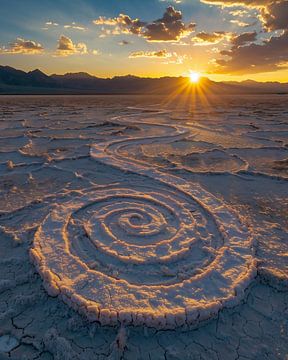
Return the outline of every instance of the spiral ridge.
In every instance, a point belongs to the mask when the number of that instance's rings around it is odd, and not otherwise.
[[[196,183],[188,183],[181,178],[148,166],[121,154],[121,148],[132,142],[137,145],[150,140],[141,138],[125,139],[101,143],[91,147],[91,157],[97,161],[124,171],[139,174],[146,180],[144,184],[108,186],[83,191],[69,196],[63,204],[55,206],[40,226],[35,236],[31,257],[43,279],[46,288],[50,295],[59,296],[68,304],[92,321],[97,321],[104,325],[114,325],[120,323],[151,326],[158,328],[170,328],[197,323],[214,315],[225,306],[235,306],[243,296],[244,291],[255,275],[256,265],[253,253],[253,240],[248,230],[232,210]],[[185,128],[177,127],[162,141],[168,141],[169,136],[178,137],[185,134]]]

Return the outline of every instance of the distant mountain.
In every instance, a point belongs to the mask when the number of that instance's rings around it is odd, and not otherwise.
[[[123,76],[118,76],[111,78],[99,78],[84,72],[74,73],[69,73],[62,75],[53,75],[49,76],[38,69],[28,72],[21,71],[8,66],[0,66],[0,94],[99,94],[168,94],[180,91],[179,89],[187,89],[188,78],[182,77],[143,78],[131,75]],[[214,82],[207,78],[201,78],[201,84],[207,93],[216,94],[271,93],[288,93],[288,83],[283,84],[276,82],[261,83],[250,80],[242,82]]]
[[[247,89],[251,89],[261,91],[261,90],[270,93],[280,93],[282,92],[287,93],[288,91],[288,83],[270,82],[259,82],[252,80],[246,80],[242,82],[223,82],[223,84],[229,84],[233,86],[239,86],[239,85],[246,88]]]
[[[29,79],[33,85],[36,84],[40,86],[44,83],[46,84],[53,85],[57,86],[56,85],[55,81],[50,77],[45,74],[38,69],[32,71],[27,73],[27,75]]]
[[[23,71],[14,69],[14,68],[7,66],[0,66],[0,83],[3,88],[3,85],[14,86],[19,86],[46,87],[57,87],[58,85],[53,79],[37,69],[33,71],[27,73]]]

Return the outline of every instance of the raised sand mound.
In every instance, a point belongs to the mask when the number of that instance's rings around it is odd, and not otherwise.
[[[196,184],[187,183],[181,178],[161,172],[144,164],[120,155],[120,149],[123,145],[147,143],[150,139],[137,138],[132,139],[128,138],[120,141],[105,142],[95,145],[91,150],[91,155],[95,160],[122,170],[141,175],[146,179],[143,186],[131,183],[131,187],[123,186],[108,186],[76,192],[67,196],[67,200],[64,204],[56,205],[40,226],[35,236],[31,257],[43,279],[46,288],[50,295],[59,296],[68,304],[86,316],[90,321],[98,321],[104,325],[114,325],[120,323],[149,326],[159,328],[172,328],[186,324],[195,324],[214,315],[224,306],[233,306],[239,302],[256,271],[252,240],[248,230],[234,213],[219,200]],[[181,129],[176,129],[176,137],[181,133]]]

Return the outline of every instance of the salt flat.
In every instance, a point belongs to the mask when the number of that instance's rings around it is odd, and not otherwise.
[[[288,165],[288,120],[287,95],[212,97],[206,100],[181,98],[171,100],[160,96],[53,96],[1,97],[0,146],[0,229],[1,233],[0,252],[0,358],[31,359],[286,359],[288,352],[287,342],[288,322],[288,248],[287,235],[288,193],[287,189]]]

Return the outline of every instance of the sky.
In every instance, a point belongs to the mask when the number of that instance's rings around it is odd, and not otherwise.
[[[0,1],[0,64],[28,71],[38,68],[48,74],[63,74],[69,72],[87,72],[98,77],[110,77],[130,74],[145,77],[178,76],[188,76],[190,72],[197,72],[215,81],[232,80],[240,81],[250,79],[261,81],[273,81],[288,82],[288,0],[143,0],[18,0]]]

